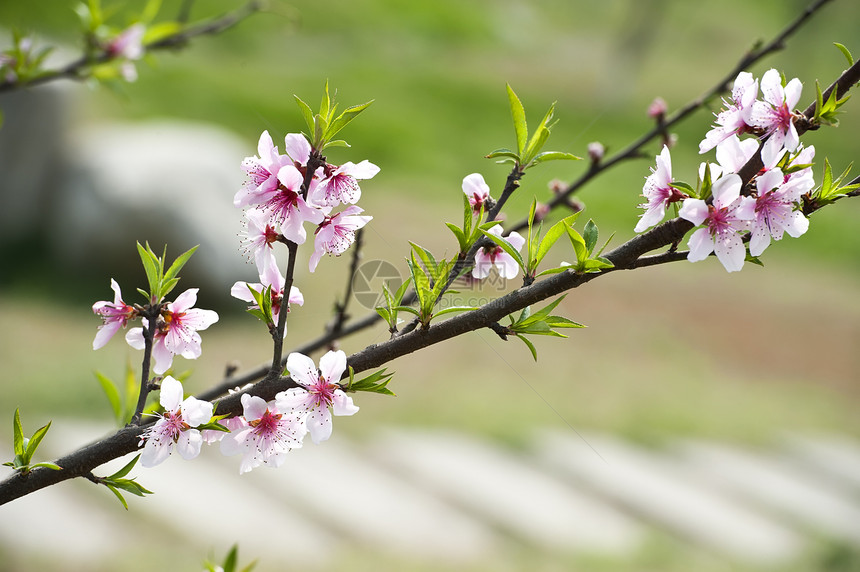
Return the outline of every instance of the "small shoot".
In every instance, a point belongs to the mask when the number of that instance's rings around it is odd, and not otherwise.
[[[387,388],[387,385],[391,380],[394,374],[386,372],[384,368],[372,374],[357,381],[354,378],[354,370],[350,365],[349,370],[349,380],[347,386],[343,389],[347,392],[358,392],[360,391],[392,396],[397,396],[394,392]]]
[[[567,336],[555,330],[567,328],[584,328],[585,326],[564,317],[550,314],[565,296],[561,296],[537,312],[531,313],[530,307],[524,308],[516,319],[512,315],[508,316],[511,323],[507,328],[509,333],[515,336],[527,346],[535,361],[537,361],[537,352],[533,343],[525,335],[542,335],[567,338]]]
[[[308,128],[308,133],[304,134],[313,148],[320,152],[329,147],[349,147],[345,140],[334,140],[333,137],[373,103],[373,100],[351,107],[336,115],[337,107],[330,95],[328,81],[326,81],[324,92],[320,105],[319,113],[314,113],[308,104],[296,95],[294,97]]]
[[[137,243],[138,252],[145,270],[149,286],[149,292],[138,289],[141,294],[146,297],[150,304],[160,303],[173,289],[179,281],[178,273],[196,250],[198,246],[193,247],[176,258],[165,272],[164,267],[166,257],[166,246],[161,257],[155,254],[147,242],[145,247]]]
[[[393,335],[397,332],[397,326],[401,321],[398,317],[399,310],[401,309],[403,298],[410,283],[409,281],[404,281],[396,291],[392,294],[387,284],[383,284],[383,294],[386,306],[380,306],[375,308],[377,312],[387,323],[389,328],[389,332]]]
[[[541,152],[554,125],[553,118],[555,103],[552,104],[533,134],[529,136],[524,108],[520,100],[509,84],[506,84],[507,91],[517,144],[515,151],[506,148],[498,149],[488,154],[485,158],[498,158],[498,163],[513,163],[519,173],[524,173],[526,169],[530,168],[540,163],[555,160],[580,160],[581,158],[569,153],[554,151]]]
[[[29,439],[24,437],[23,428],[20,419],[19,409],[16,408],[13,420],[13,447],[15,456],[13,460],[2,464],[8,466],[22,475],[26,475],[33,469],[41,467],[48,468],[54,470],[61,470],[61,467],[53,463],[46,462],[30,463],[39,445],[51,426],[51,422],[36,430],[34,434]]]
[[[128,510],[128,505],[126,500],[120,491],[125,491],[136,496],[142,497],[145,495],[153,493],[132,479],[125,478],[138,461],[140,454],[139,454],[117,472],[107,477],[93,477],[98,484],[104,484],[117,498],[126,510]]]

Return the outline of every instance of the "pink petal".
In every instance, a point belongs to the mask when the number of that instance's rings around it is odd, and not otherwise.
[[[340,379],[347,366],[346,354],[341,350],[336,351],[329,351],[320,358],[320,370],[323,378],[330,383],[337,383]]]
[[[305,386],[311,386],[316,384],[319,380],[316,366],[312,359],[309,357],[297,352],[293,352],[288,355],[286,367],[294,381]]]

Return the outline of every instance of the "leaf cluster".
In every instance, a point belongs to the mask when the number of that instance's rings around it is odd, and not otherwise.
[[[106,486],[117,498],[126,510],[128,510],[128,506],[127,502],[120,491],[125,491],[136,496],[142,497],[147,494],[154,494],[134,480],[125,478],[138,461],[140,456],[139,454],[117,472],[107,477],[96,477],[97,482]]]
[[[23,428],[20,419],[19,409],[16,408],[13,421],[13,447],[15,455],[12,461],[3,463],[4,466],[8,466],[20,473],[25,475],[35,468],[44,467],[56,470],[61,470],[61,467],[53,463],[43,462],[31,464],[31,460],[43,438],[51,426],[51,422],[36,430],[34,434],[29,439],[24,437]]]
[[[812,202],[818,207],[831,203],[860,188],[860,184],[852,184],[842,185],[843,181],[847,178],[854,163],[849,165],[840,175],[834,177],[831,165],[825,157],[825,168],[821,186],[814,190],[811,195]]]
[[[355,382],[353,369],[350,365],[349,370],[349,380],[347,386],[343,389],[348,392],[357,392],[361,391],[392,396],[397,396],[387,386],[394,374],[386,372],[385,368]]]
[[[324,92],[318,113],[314,113],[308,104],[296,95],[294,97],[308,128],[308,133],[303,133],[314,149],[321,152],[328,147],[350,147],[345,140],[336,140],[332,138],[361,113],[370,106],[373,100],[362,104],[349,107],[336,116],[337,106],[330,95],[328,82],[326,82]]]
[[[385,320],[388,325],[390,334],[397,332],[397,326],[400,321],[398,317],[399,312],[402,308],[402,301],[408,287],[411,283],[410,281],[404,281],[399,287],[393,295],[387,285],[383,283],[383,294],[386,306],[379,306],[375,308],[376,312]]]
[[[450,229],[457,239],[461,255],[465,255],[468,251],[481,235],[481,232],[494,226],[498,223],[494,221],[486,223],[480,224],[484,214],[483,204],[476,214],[468,198],[464,193],[463,197],[464,207],[462,228],[458,227],[454,224],[449,222],[444,224]],[[474,223],[478,220],[478,224]]]
[[[170,266],[165,272],[164,267],[166,256],[166,245],[163,254],[159,258],[147,243],[145,247],[137,243],[138,252],[145,270],[149,286],[149,293],[139,288],[138,291],[152,304],[156,304],[162,301],[166,296],[175,287],[179,280],[177,276],[179,272],[199,246],[196,246],[181,254]]]
[[[555,103],[552,104],[534,132],[529,136],[528,128],[524,108],[520,100],[509,84],[506,85],[517,144],[516,151],[505,148],[498,149],[488,154],[485,158],[500,158],[498,163],[513,163],[518,171],[522,173],[527,169],[543,162],[557,160],[580,160],[581,158],[569,153],[554,151],[541,152],[555,123],[553,118]]]
[[[412,249],[408,262],[412,284],[418,300],[418,308],[402,305],[395,307],[399,311],[406,311],[417,316],[423,328],[427,328],[433,318],[449,313],[475,310],[475,307],[465,306],[450,306],[433,312],[448,283],[449,275],[456,265],[457,259],[437,261],[429,251],[414,243],[410,242]],[[465,272],[464,268],[461,273]]]
[[[566,295],[565,294],[538,311],[532,314],[530,307],[524,308],[516,319],[509,314],[510,324],[507,328],[508,332],[514,335],[527,346],[535,361],[537,361],[537,352],[533,343],[525,335],[544,335],[564,338],[569,337],[555,330],[566,328],[584,328],[585,326],[564,317],[550,314]]]

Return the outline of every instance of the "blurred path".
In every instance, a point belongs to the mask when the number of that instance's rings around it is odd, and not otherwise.
[[[0,554],[42,553],[59,570],[109,568],[114,559],[170,539],[201,557],[224,553],[236,541],[246,559],[259,558],[261,571],[289,563],[315,568],[331,566],[351,550],[412,562],[432,563],[440,569],[505,561],[511,551],[532,551],[539,559],[567,558],[578,553],[621,561],[643,549],[650,535],[664,534],[726,562],[777,569],[796,560],[822,538],[860,548],[860,442],[838,435],[786,435],[767,450],[753,450],[723,443],[679,439],[656,451],[606,434],[578,435],[558,430],[536,431],[529,447],[516,450],[469,435],[451,432],[391,429],[366,442],[356,443],[337,433],[329,443],[295,450],[282,469],[260,468],[240,477],[237,458],[222,457],[215,448],[205,448],[201,458],[187,463],[175,454],[157,469],[137,469],[132,473],[155,494],[144,499],[129,498],[130,511],[126,513],[108,491],[82,481],[63,484],[0,507]],[[81,421],[57,420],[44,446],[57,455],[110,430]],[[112,466],[97,472],[109,475]]]

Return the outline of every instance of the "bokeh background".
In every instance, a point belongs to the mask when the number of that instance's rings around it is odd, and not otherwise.
[[[9,207],[0,230],[0,362],[5,372],[0,427],[9,427],[16,406],[30,431],[54,418],[109,424],[112,415],[92,372],[119,378],[137,355],[117,340],[95,353],[90,346],[98,322],[88,309],[95,300],[110,299],[109,278],[118,278],[128,299],[143,280],[133,241],[147,241],[174,254],[213,236],[191,261],[181,287],[201,286],[200,306],[218,310],[222,320],[203,335],[204,356],[195,362],[177,360],[176,371],[190,370],[186,388],[202,391],[234,361],[248,368],[268,360],[267,334],[228,293],[233,281],[257,279],[238,249],[239,212],[231,213],[233,192],[242,179],[239,164],[267,128],[277,141],[303,127],[293,94],[315,105],[327,79],[342,105],[376,101],[344,134],[353,148],[331,150],[330,162],[371,160],[383,170],[363,186],[362,207],[375,218],[364,234],[363,259],[388,261],[404,272],[409,239],[440,255],[454,256],[456,243],[442,222],[461,222],[461,178],[481,171],[497,197],[508,169],[482,157],[491,150],[514,144],[504,83],[513,85],[534,125],[553,101],[558,119],[547,148],[585,156],[587,143],[599,140],[612,155],[651,127],[646,108],[658,96],[675,110],[711,87],[758,40],[769,40],[807,5],[799,1],[631,1],[585,2],[333,0],[326,2],[280,2],[219,36],[199,38],[185,49],[152,55],[138,64],[139,80],[113,89],[69,82],[4,96],[0,192]],[[729,276],[715,260],[612,274],[571,293],[559,307],[565,316],[590,326],[563,339],[536,339],[540,360],[535,364],[524,346],[481,331],[393,362],[395,399],[361,394],[359,415],[335,423],[345,443],[374,443],[381,430],[448,430],[476,437],[517,454],[530,450],[541,430],[611,435],[658,454],[678,438],[711,440],[771,452],[787,433],[860,440],[858,340],[860,311],[857,223],[860,206],[848,200],[814,215],[807,235],[773,244],[757,266]],[[641,549],[594,559],[513,539],[503,552],[446,570],[758,570],[760,565],[732,560],[655,528]],[[786,49],[751,68],[757,76],[772,66],[804,82],[803,108],[813,99],[815,79],[826,85],[847,66],[834,41],[860,54],[856,33],[860,5],[836,0],[789,40]],[[593,181],[578,196],[605,236],[619,244],[633,235],[642,183],[660,147],[654,141],[643,160],[629,161]],[[297,280],[307,303],[290,314],[288,348],[320,335],[348,281],[348,258],[325,258],[313,275],[301,264]],[[0,24],[64,46],[55,57],[72,58],[78,39],[72,1],[0,2]],[[840,127],[806,134],[803,143],[816,145],[819,181],[825,155],[839,172],[858,156],[858,121],[851,102]],[[860,565],[856,546],[813,529],[808,550],[780,570],[851,570]],[[546,201],[551,180],[573,181],[588,165],[556,162],[531,170],[505,212],[510,220],[522,219],[533,197]],[[692,181],[699,161],[698,144],[718,107],[716,102],[673,130],[679,141],[672,154],[675,178]],[[362,547],[360,542],[334,560],[336,569],[441,569],[441,565]],[[0,554],[12,570],[64,562],[62,558],[2,544]],[[147,551],[193,569],[203,556],[195,546],[166,546],[164,531]],[[88,566],[143,570],[140,546]],[[382,325],[340,342],[348,354],[388,337]],[[195,17],[215,16],[238,4],[212,0],[195,5]],[[135,3],[116,3],[112,20],[121,28],[133,14]],[[517,285],[487,286],[474,295],[491,299]],[[573,256],[561,242],[552,254],[558,262]],[[360,318],[367,310],[352,299],[350,313]],[[93,502],[120,511],[114,501],[93,496]],[[212,542],[217,555],[229,547]],[[165,1],[165,15],[178,7]]]

